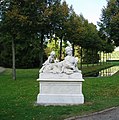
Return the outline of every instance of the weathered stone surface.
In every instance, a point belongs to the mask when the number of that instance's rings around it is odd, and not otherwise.
[[[81,72],[76,72],[72,74],[67,75],[69,74],[61,73],[56,74],[58,73],[54,74],[56,73],[52,74],[54,73],[40,73],[39,76],[40,79],[60,79],[58,80],[63,79],[82,79],[82,75]]]
[[[37,97],[37,103],[43,105],[66,105],[83,104],[84,102],[84,97],[82,93],[82,82],[85,80],[81,79],[38,79],[40,88],[40,92]]]
[[[69,45],[67,48],[66,46],[66,53],[67,55],[64,60],[60,62],[56,62],[52,63],[54,60],[55,62],[54,58],[55,52],[51,52],[50,57],[49,55],[48,60],[46,60],[39,72],[39,80],[38,78],[39,84],[39,93],[37,97],[37,104],[46,105],[64,105],[71,104],[69,105],[79,104],[83,104],[84,102],[84,97],[82,93],[82,82],[84,81],[82,77],[82,76],[80,69],[79,71],[77,65],[78,59],[73,56],[72,55],[72,49]]]

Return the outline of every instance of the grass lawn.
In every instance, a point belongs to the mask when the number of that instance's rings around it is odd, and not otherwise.
[[[17,72],[17,79],[16,81],[12,80],[12,76],[11,78],[12,73],[11,69],[6,69],[6,71],[5,72],[0,74],[0,120],[62,120],[69,117],[74,116],[91,113],[92,112],[98,111],[115,106],[119,106],[119,73],[116,73],[116,75],[110,77],[90,78],[85,78],[85,82],[83,84],[83,91],[85,98],[85,104],[81,105],[69,106],[36,106],[35,104],[37,95],[39,91],[38,82],[35,81],[38,77],[38,69],[18,69]]]

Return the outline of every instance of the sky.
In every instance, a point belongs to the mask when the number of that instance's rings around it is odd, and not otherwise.
[[[107,5],[107,4],[106,0],[65,0],[68,5],[71,6],[72,5],[75,12],[77,12],[75,13],[79,15],[82,14],[86,20],[87,18],[90,23],[91,23],[91,22],[95,24],[96,26],[97,24],[97,20],[98,22],[100,17],[101,19],[101,15],[102,11],[101,11],[103,7]]]

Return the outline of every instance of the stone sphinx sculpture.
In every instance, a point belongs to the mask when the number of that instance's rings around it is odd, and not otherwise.
[[[72,48],[69,46],[68,45],[65,49],[66,51],[66,55],[67,55],[63,61],[59,62],[55,61],[54,56],[55,58],[55,52],[53,51],[51,52],[49,57],[48,58],[44,63],[42,68],[41,68],[39,72],[42,73],[58,73],[56,74],[61,73],[59,74],[63,73],[68,74],[72,74],[76,72],[80,72],[80,70],[78,70],[77,66],[78,58],[76,58],[73,56],[72,55]]]

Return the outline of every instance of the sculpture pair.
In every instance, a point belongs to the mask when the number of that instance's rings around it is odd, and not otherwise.
[[[37,96],[37,104],[44,105],[74,105],[83,104],[84,102],[84,97],[82,93],[82,83],[84,80],[82,77],[81,71],[79,69],[78,71],[77,64],[78,60],[76,57],[72,56],[72,47],[69,46],[65,48],[67,54],[63,61],[59,62],[56,60],[55,59],[55,53],[53,50],[47,60],[44,62],[43,66],[40,70],[39,79],[36,80],[39,81],[39,93]]]
[[[59,62],[59,61],[54,59],[55,57],[55,52],[53,51],[51,52],[49,57],[48,58],[43,64],[42,68],[40,69],[40,73],[60,73],[71,74],[75,72],[80,72],[80,70],[78,70],[77,66],[78,58],[77,58],[73,56],[72,55],[72,47],[68,46],[65,48],[66,54],[66,56],[63,61]]]

